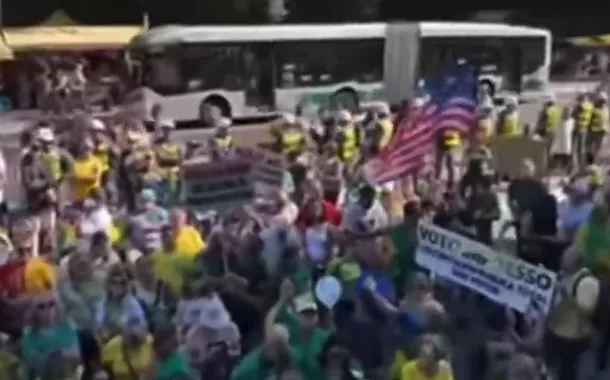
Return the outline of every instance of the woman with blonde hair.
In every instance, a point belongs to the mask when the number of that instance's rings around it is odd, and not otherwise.
[[[75,326],[65,317],[60,307],[59,300],[54,291],[34,298],[29,309],[28,322],[21,341],[21,354],[25,365],[30,376],[39,377],[45,379],[63,379],[75,374],[80,363],[80,356],[78,336]]]
[[[96,311],[96,320],[98,329],[102,332],[104,338],[109,338],[120,333],[123,319],[129,317],[136,317],[146,319],[145,311],[132,292],[131,274],[123,264],[119,263],[110,266],[106,280],[106,292],[104,300],[100,304]]]

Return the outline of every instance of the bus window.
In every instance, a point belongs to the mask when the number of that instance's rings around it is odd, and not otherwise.
[[[143,84],[161,95],[169,95],[181,93],[184,87],[177,58],[164,54],[162,55],[155,55],[146,60],[144,65]]]
[[[528,89],[542,89],[546,83],[544,79],[548,73],[543,78],[542,76],[534,75],[544,70],[546,66],[545,58],[546,54],[545,41],[544,37],[530,37],[526,38],[518,38],[517,43],[521,50],[522,68],[523,74],[533,76],[526,79],[524,85]]]
[[[180,66],[184,79],[187,92],[195,92],[219,88],[232,91],[244,89],[244,47],[237,45],[223,45],[195,44],[180,46]]]
[[[382,81],[383,69],[383,47],[384,41],[380,39],[369,39],[365,40],[328,40],[279,43],[277,47],[278,73],[278,83],[280,88],[320,86],[330,86],[349,81],[356,81],[360,83],[373,83]]]
[[[444,68],[460,63],[461,64],[466,63],[478,68],[481,74],[499,75],[503,69],[502,64],[502,51],[503,45],[502,40],[498,38],[482,37],[467,38],[453,37],[445,37],[441,38],[424,38],[422,44],[422,52],[423,62],[426,62],[426,57],[435,63],[431,68],[426,68],[427,64],[422,65],[423,72],[432,71],[431,74],[442,72]]]

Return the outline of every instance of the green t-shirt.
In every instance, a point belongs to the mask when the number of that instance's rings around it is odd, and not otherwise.
[[[190,379],[192,375],[191,368],[189,364],[188,359],[185,354],[179,351],[176,351],[166,359],[158,363],[156,370],[155,379],[158,380],[168,380],[176,376],[182,376]]]
[[[408,220],[394,227],[390,234],[391,240],[396,253],[394,257],[393,274],[396,289],[401,292],[404,289],[405,283],[411,273],[416,269],[415,256],[417,245],[417,221],[413,220]]]

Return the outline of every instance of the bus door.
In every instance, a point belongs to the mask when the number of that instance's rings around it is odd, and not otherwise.
[[[256,44],[251,46],[246,56],[245,68],[246,70],[246,86],[244,90],[245,100],[247,106],[256,108],[260,112],[269,112],[273,110],[275,106],[274,79],[274,69],[273,50],[271,44]]]

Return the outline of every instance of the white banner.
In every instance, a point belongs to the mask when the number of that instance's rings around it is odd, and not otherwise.
[[[440,276],[479,293],[494,301],[508,306],[523,313],[529,312],[533,309],[547,315],[552,304],[557,274],[545,268],[532,265],[518,258],[496,251],[485,245],[442,228],[433,225],[427,222],[421,222],[418,226],[418,248],[416,254],[416,262],[421,266]]]

